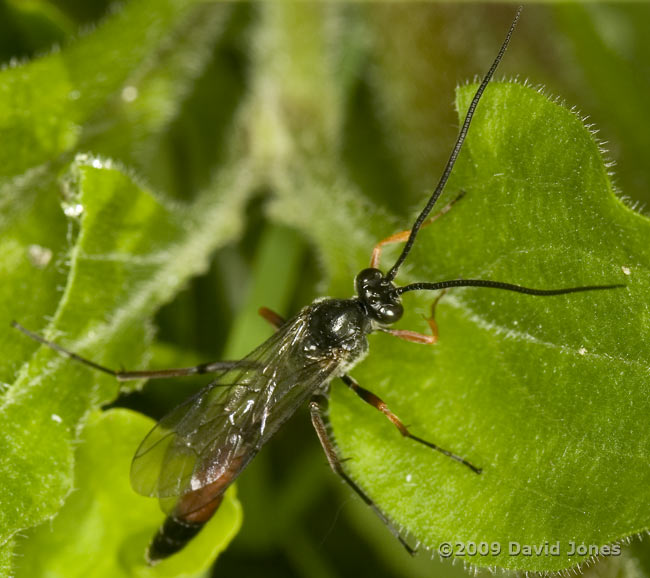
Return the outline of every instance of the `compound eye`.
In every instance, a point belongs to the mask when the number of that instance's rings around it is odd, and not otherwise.
[[[358,273],[355,280],[355,287],[357,294],[362,295],[370,285],[375,285],[384,277],[380,270],[373,268],[366,268]]]
[[[391,304],[386,304],[381,307],[377,312],[377,319],[383,323],[390,324],[398,321],[402,317],[403,313],[403,306],[399,303],[395,303]]]

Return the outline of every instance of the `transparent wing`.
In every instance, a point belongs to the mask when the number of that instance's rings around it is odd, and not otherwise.
[[[303,310],[270,338],[235,366],[218,375],[215,381],[172,411],[157,424],[142,442],[134,457],[131,468],[131,484],[139,494],[159,497],[165,509],[170,509],[174,501],[167,499],[200,489],[221,479],[233,480],[261,447],[312,392],[326,383],[340,363],[336,358],[312,359],[307,357],[302,346],[305,338],[307,313]]]

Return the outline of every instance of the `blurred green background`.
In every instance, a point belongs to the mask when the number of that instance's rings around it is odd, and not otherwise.
[[[315,18],[326,22],[326,41],[339,47],[336,65],[341,86],[331,107],[340,126],[335,158],[371,203],[405,219],[417,209],[437,180],[458,128],[453,103],[455,87],[482,74],[490,64],[515,9],[511,4],[331,4],[285,7],[283,24],[306,38]],[[411,560],[378,520],[352,494],[328,468],[306,414],[303,410],[264,449],[237,484],[244,511],[244,524],[237,537],[215,565],[213,576],[334,578],[352,576],[403,577],[464,576],[462,565],[430,561],[426,552]],[[650,7],[646,3],[586,4],[528,5],[499,74],[504,77],[518,76],[588,115],[613,164],[614,180],[621,194],[641,208],[650,200],[650,122],[647,104],[650,93]],[[297,232],[283,227],[268,209],[274,190],[262,184],[247,202],[245,228],[239,241],[215,252],[208,272],[193,281],[157,315],[158,334],[152,365],[172,365],[242,356],[270,333],[254,312],[264,304],[289,315],[331,287],[331,275],[316,248]],[[87,149],[121,161],[155,190],[170,199],[193,199],[224,162],[224,149],[248,94],[259,89],[256,46],[279,25],[272,7],[248,3],[202,5],[204,11],[223,12],[225,25],[213,39],[196,35],[209,56],[198,63],[194,81],[178,99],[178,107],[155,137],[140,134],[136,115],[131,129],[112,136],[110,143],[87,139]],[[0,62],[12,67],[73,44],[121,8],[102,1],[0,1]],[[121,397],[116,403],[158,418],[204,382],[150,382],[142,391]],[[594,576],[643,576],[645,549],[636,544],[620,559],[612,559],[588,571]],[[309,137],[310,110],[291,110],[296,119]],[[188,24],[182,32],[185,49],[191,52],[192,29]],[[286,84],[310,83],[311,78],[285,78]],[[280,53],[263,55],[270,60],[297,56]],[[138,140],[150,139],[147,148],[137,149]],[[109,102],[104,114],[113,113]]]

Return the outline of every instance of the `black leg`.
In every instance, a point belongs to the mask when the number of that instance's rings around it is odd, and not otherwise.
[[[328,462],[332,470],[342,478],[355,492],[379,517],[410,554],[414,555],[416,551],[404,540],[397,529],[376,505],[371,498],[367,496],[364,492],[346,473],[343,468],[334,444],[330,438],[327,430],[325,414],[325,407],[326,400],[321,396],[313,396],[309,405],[312,422],[324,451]]]
[[[481,473],[482,469],[475,466],[463,458],[430,442],[411,434],[408,429],[402,422],[388,407],[385,402],[373,393],[362,387],[351,377],[344,374],[341,378],[347,386],[355,392],[361,399],[381,412],[393,423],[403,436],[411,439],[439,452],[448,457],[466,466],[477,474]]]
[[[11,321],[11,326],[17,329],[32,339],[76,361],[100,371],[113,376],[120,381],[136,380],[138,379],[167,378],[194,375],[215,373],[235,367],[238,362],[234,361],[228,361],[212,362],[186,368],[175,368],[159,370],[129,371],[122,370],[118,371],[108,368],[68,350],[54,342],[48,340],[38,334],[28,330],[15,321]]]

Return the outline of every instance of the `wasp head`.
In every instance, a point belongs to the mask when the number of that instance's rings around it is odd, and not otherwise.
[[[382,324],[391,324],[396,322],[403,316],[403,307],[395,286],[391,280],[387,279],[380,270],[373,268],[368,268],[361,271],[357,276],[355,280],[355,289],[361,303],[365,308],[371,318]]]

